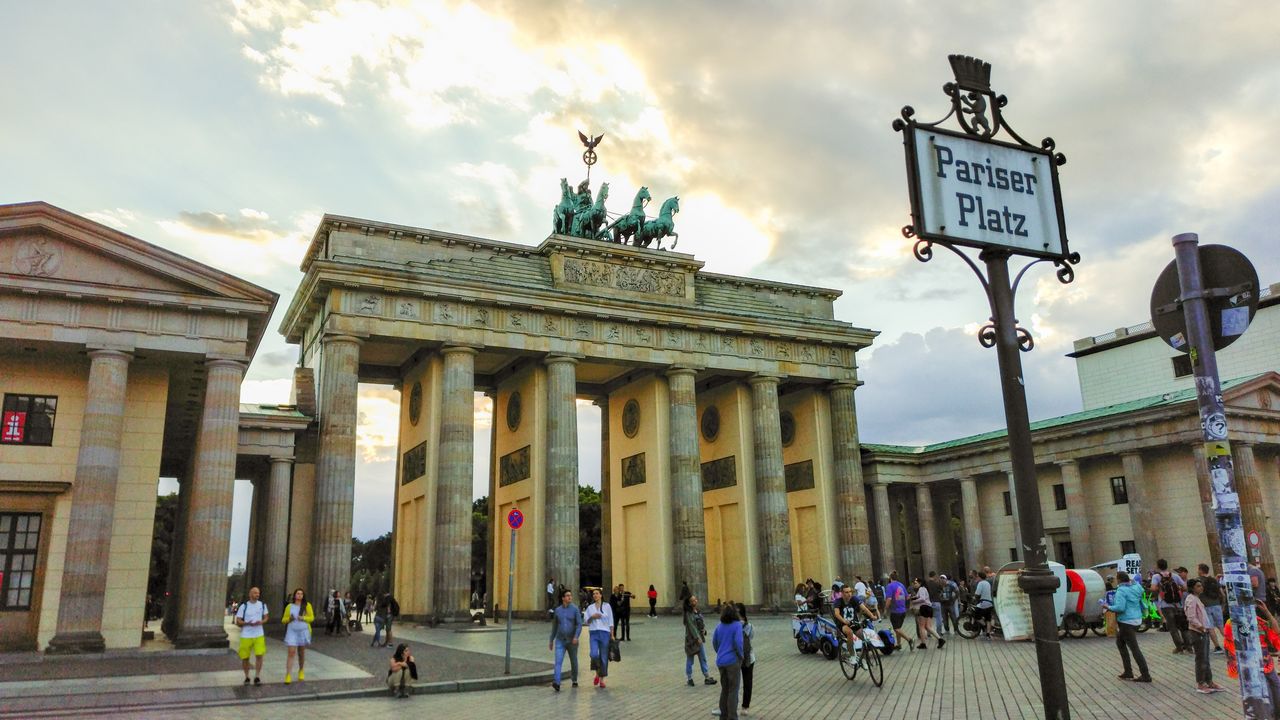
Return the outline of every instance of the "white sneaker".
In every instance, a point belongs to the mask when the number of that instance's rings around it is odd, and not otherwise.
[[[721,711],[717,708],[712,710],[711,713],[713,716],[717,716],[717,717],[721,715]]]

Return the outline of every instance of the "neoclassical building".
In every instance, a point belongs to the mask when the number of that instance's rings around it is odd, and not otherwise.
[[[172,613],[165,624],[178,647],[225,647],[224,615],[233,483],[236,478],[260,477],[265,491],[288,497],[295,434],[311,422],[292,409],[256,408],[244,413],[239,405],[240,383],[266,328],[277,294],[43,202],[0,206],[0,394],[3,398],[0,454],[0,650],[44,649],[53,654],[136,647],[141,643],[158,479],[163,476],[180,479],[181,507],[170,584]],[[287,532],[284,512],[267,516],[265,533]]]

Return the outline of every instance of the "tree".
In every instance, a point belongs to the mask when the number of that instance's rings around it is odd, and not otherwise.
[[[173,544],[178,508],[178,497],[176,493],[157,497],[156,507],[153,524],[153,538],[151,546],[151,559],[146,592],[158,603],[166,593],[171,560],[174,549]]]
[[[472,512],[471,569],[471,583],[472,591],[484,596],[487,587],[486,580],[488,569],[488,537],[490,525],[489,516],[490,512],[488,495],[473,501]]]
[[[368,541],[362,541],[357,538],[352,537],[351,583],[351,592],[357,596],[370,593],[380,595],[390,590],[389,578],[392,544],[392,534],[388,532],[383,535]]]
[[[234,569],[229,574],[228,578],[227,601],[230,602],[231,600],[242,601],[246,599],[248,590],[246,583],[245,566],[241,563],[237,563]]]
[[[602,510],[600,493],[589,486],[579,485],[579,558],[580,586],[599,586],[602,581],[602,547],[601,526]]]

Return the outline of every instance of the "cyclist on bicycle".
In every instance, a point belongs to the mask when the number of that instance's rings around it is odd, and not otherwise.
[[[851,647],[853,646],[857,627],[861,625],[858,616],[860,614],[873,621],[879,619],[878,614],[864,603],[861,598],[855,598],[852,586],[845,585],[840,588],[840,597],[832,604],[834,620]]]

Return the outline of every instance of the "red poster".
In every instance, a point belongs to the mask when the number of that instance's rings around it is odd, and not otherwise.
[[[27,413],[14,411],[4,412],[2,424],[0,427],[0,442],[13,443],[23,443],[26,418]]]

